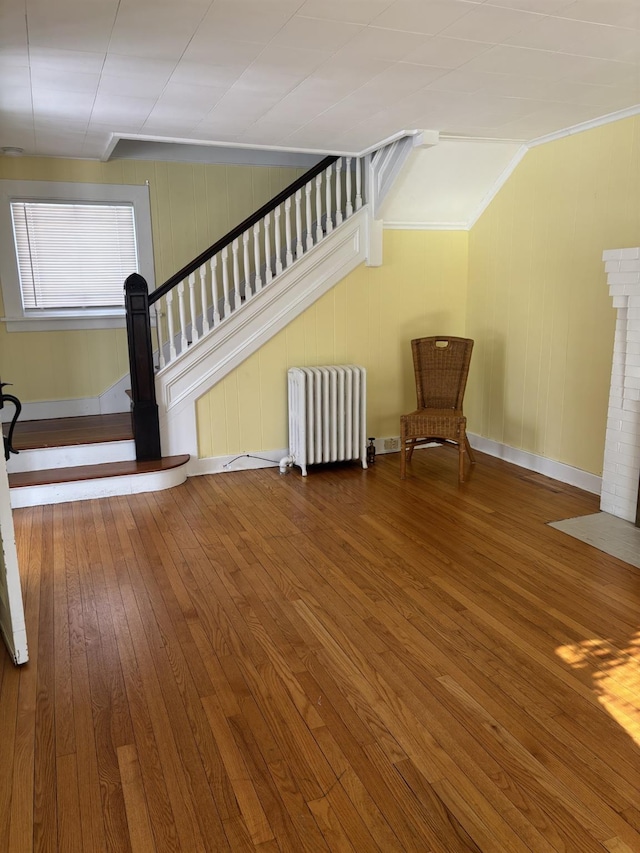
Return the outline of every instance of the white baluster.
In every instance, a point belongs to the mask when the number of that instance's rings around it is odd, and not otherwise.
[[[301,257],[303,253],[302,232],[302,191],[300,188],[295,195],[295,207],[296,229],[296,257],[297,259]]]
[[[351,168],[352,158],[347,156],[346,161],[346,216],[347,218],[351,216],[353,212],[352,195],[352,179]]]
[[[158,361],[160,369],[165,366],[165,360],[163,350],[162,329],[161,322],[162,312],[161,314],[160,299],[154,303],[156,322],[156,332],[158,345],[159,361]]]
[[[327,234],[332,232],[333,228],[332,207],[332,201],[331,180],[333,169],[331,164],[326,170],[325,181],[325,196],[326,210],[325,231]]]
[[[202,334],[203,336],[209,331],[210,327],[208,317],[207,292],[206,282],[207,272],[207,268],[206,263],[199,268],[200,280],[200,295],[202,314]]]
[[[281,205],[278,205],[274,212],[275,218],[274,232],[275,254],[275,274],[277,275],[281,273],[283,269],[282,261],[281,257],[282,253],[282,249],[280,239],[280,229]]]
[[[260,255],[260,243],[259,239],[260,225],[260,221],[254,225],[253,233],[254,237],[254,253],[255,275],[254,283],[255,285],[254,292],[257,293],[262,289],[262,281],[260,273],[261,264]]]
[[[336,179],[335,183],[336,191],[336,216],[335,223],[337,227],[343,220],[342,205],[342,187],[341,183],[342,163],[342,158],[339,158],[336,164],[336,173],[335,171]]]
[[[313,185],[313,181],[309,181],[305,186],[306,226],[306,249],[308,250],[313,247],[313,228],[311,208],[311,194]]]
[[[191,342],[194,343],[199,339],[199,335],[197,325],[197,315],[195,293],[195,273],[191,273],[188,278],[189,290],[189,301],[191,325]]]
[[[213,323],[215,327],[220,323],[219,302],[217,276],[218,255],[216,255],[211,258],[211,288],[213,311]]]
[[[356,192],[355,203],[355,208],[357,212],[362,206],[361,181],[361,158],[356,158],[355,161]]]
[[[228,261],[228,246],[225,246],[222,250],[221,254],[223,286],[223,291],[224,305],[223,303],[224,318],[226,319],[229,315],[231,311],[229,295],[229,284]]]
[[[243,262],[244,284],[244,296],[245,300],[251,299],[252,294],[250,280],[249,251],[248,245],[250,233],[249,231],[245,231],[242,236],[243,244]]]
[[[179,283],[177,290],[178,290],[178,302],[179,314],[180,332],[181,338],[180,342],[181,348],[181,353],[185,352],[189,343],[186,334],[186,312],[184,294],[185,284],[184,280]]]
[[[292,247],[291,213],[291,196],[285,200],[285,239],[286,243],[285,254],[285,268],[289,267],[293,262]]]
[[[322,240],[323,236],[322,221],[321,223],[322,215],[322,194],[321,190],[322,186],[322,172],[316,176],[316,218],[315,241],[317,244]]]
[[[265,259],[266,268],[265,271],[265,284],[269,284],[273,278],[271,263],[270,236],[270,231],[271,215],[269,212],[264,219],[264,237]]]
[[[238,254],[239,248],[239,239],[237,238],[232,242],[233,265],[234,298],[234,310],[236,310],[240,307],[241,301],[240,285],[239,266]]]
[[[173,290],[170,290],[166,295],[167,318],[169,347],[169,361],[173,361],[177,357],[177,353],[175,345],[174,317],[173,312]]]

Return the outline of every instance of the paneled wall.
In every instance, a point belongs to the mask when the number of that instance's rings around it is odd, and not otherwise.
[[[601,256],[604,249],[637,246],[640,235],[640,118],[636,116],[531,149],[470,232],[385,231],[384,265],[379,268],[359,268],[197,403],[200,455],[205,457],[286,447],[286,369],[293,365],[357,362],[369,368],[369,431],[373,436],[397,435],[399,415],[415,405],[408,341],[414,336],[432,333],[468,334],[476,342],[465,406],[473,433],[597,474],[601,474],[615,317],[607,290]],[[122,161],[107,164],[85,161],[0,158],[0,177],[123,183],[150,183],[157,279],[158,283],[294,178],[298,171]],[[0,362],[3,378],[19,385],[25,400],[91,396],[100,393],[126,371],[124,333],[117,331],[61,333],[6,333],[0,323]]]
[[[410,348],[411,338],[431,334],[460,334],[464,333],[467,273],[467,232],[419,231],[386,231],[384,235],[384,264],[379,268],[359,267],[248,360],[198,401],[197,413],[200,457],[207,457],[287,447],[287,368],[293,366],[345,363],[360,363],[368,369],[368,433],[378,437],[399,435],[399,415],[416,407]]]
[[[602,468],[615,319],[602,264],[602,250],[637,245],[640,234],[640,117],[631,118],[532,148],[471,231],[469,249],[469,287],[466,331],[476,342],[465,406],[472,430],[488,438],[600,475]]]
[[[12,179],[127,184],[143,184],[149,180],[154,247],[156,284],[160,284],[181,267],[301,174],[300,169],[235,166],[195,165],[176,163],[133,161],[101,162],[44,158],[6,158],[0,158],[0,179]],[[125,329],[92,331],[7,333],[4,324],[0,323],[0,363],[4,380],[13,382],[17,393],[23,401],[59,400],[98,396],[128,371]]]

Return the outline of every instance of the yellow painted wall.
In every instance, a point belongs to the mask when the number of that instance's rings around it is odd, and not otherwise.
[[[465,403],[470,429],[483,436],[599,475],[602,468],[615,319],[602,262],[602,250],[640,245],[640,117],[633,117],[531,149],[471,231],[469,247],[469,283],[466,331],[476,342]]]
[[[137,161],[100,162],[49,158],[0,158],[0,179],[83,182],[139,185],[149,181],[154,249],[156,285],[160,284],[208,246],[276,194],[301,173],[300,169],[206,165]],[[63,332],[8,332],[0,322],[0,362],[2,379],[13,382],[15,393],[24,401],[69,399],[98,396],[128,371],[126,336],[124,329]]]
[[[399,415],[415,405],[408,341],[415,336],[433,333],[469,334],[476,342],[465,406],[472,432],[597,474],[601,473],[615,319],[601,259],[602,250],[640,244],[640,118],[634,117],[540,146],[530,151],[470,232],[385,231],[384,265],[379,268],[360,267],[198,402],[199,454],[205,457],[286,447],[286,369],[293,365],[350,362],[363,363],[369,370],[369,432],[375,436],[397,435]],[[0,158],[0,177],[123,183],[150,181],[157,281],[162,280],[293,178],[294,170],[255,169],[128,161],[109,162]],[[92,396],[101,392],[126,371],[124,335],[121,331],[7,334],[0,323],[0,362],[3,378],[30,389],[23,400]]]
[[[415,408],[415,389],[409,342],[414,337],[431,334],[460,334],[464,333],[467,277],[467,233],[434,231],[384,231],[384,265],[377,268],[359,267],[198,401],[197,412],[200,457],[285,448],[287,444],[287,369],[292,366],[349,363],[363,364],[368,370],[368,432],[379,437],[399,434],[399,415]]]

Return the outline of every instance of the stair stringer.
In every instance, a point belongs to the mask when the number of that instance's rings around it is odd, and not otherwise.
[[[373,245],[382,239],[381,229],[372,226],[369,207],[365,205],[291,266],[220,324],[157,374],[156,385],[163,455],[190,454],[189,473],[197,473],[198,451],[196,416],[196,401],[297,317],[353,270],[371,257],[381,257],[381,246]]]

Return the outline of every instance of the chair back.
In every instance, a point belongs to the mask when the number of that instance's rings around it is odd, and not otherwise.
[[[443,336],[435,336],[416,339],[411,341],[413,357],[418,408],[454,409],[461,410],[464,396],[474,341],[466,338]]]

